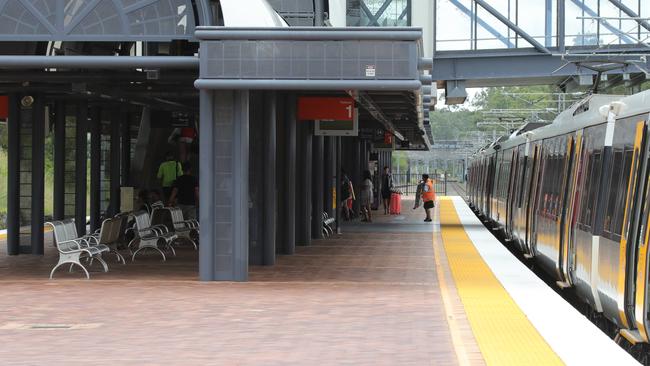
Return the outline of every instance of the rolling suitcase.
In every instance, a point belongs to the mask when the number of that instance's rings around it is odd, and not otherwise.
[[[391,195],[390,208],[390,214],[394,215],[398,215],[401,214],[401,194],[397,193],[392,193]]]

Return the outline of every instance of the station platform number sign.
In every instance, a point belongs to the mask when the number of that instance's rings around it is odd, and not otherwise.
[[[328,136],[358,136],[358,110],[356,107],[354,98],[348,97],[333,97],[311,96],[303,96],[298,98],[298,121],[315,121],[315,135]]]

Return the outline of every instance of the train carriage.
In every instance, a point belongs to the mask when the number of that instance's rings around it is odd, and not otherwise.
[[[552,124],[537,128],[525,127],[479,151],[470,162],[468,196],[471,206],[497,229],[527,257],[532,259],[562,287],[573,288],[578,296],[596,312],[601,313],[620,329],[620,334],[633,343],[649,342],[648,255],[650,208],[649,160],[648,123],[650,112],[650,91],[630,96],[592,95],[561,114]]]

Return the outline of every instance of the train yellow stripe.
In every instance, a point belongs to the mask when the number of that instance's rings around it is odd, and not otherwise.
[[[563,365],[562,361],[550,347],[503,287],[482,259],[464,230],[452,201],[448,198],[440,198],[440,209],[441,230],[444,246],[455,283],[473,332],[482,354],[488,365]]]

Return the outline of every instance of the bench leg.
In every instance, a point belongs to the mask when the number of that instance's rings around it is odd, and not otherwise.
[[[59,260],[57,264],[51,271],[49,279],[52,279],[55,271],[61,266],[65,264],[70,264],[70,273],[75,264],[82,268],[85,274],[87,279],[90,279],[89,273],[85,267],[80,263],[80,256],[78,252],[74,254],[61,254]]]
[[[158,240],[151,240],[147,241],[145,240],[141,240],[139,246],[139,248],[133,253],[132,258],[132,262],[135,261],[135,258],[138,252],[143,251],[143,250],[148,248],[153,249],[157,251],[162,255],[163,261],[166,261],[166,257],[163,251],[160,250],[157,245]]]

